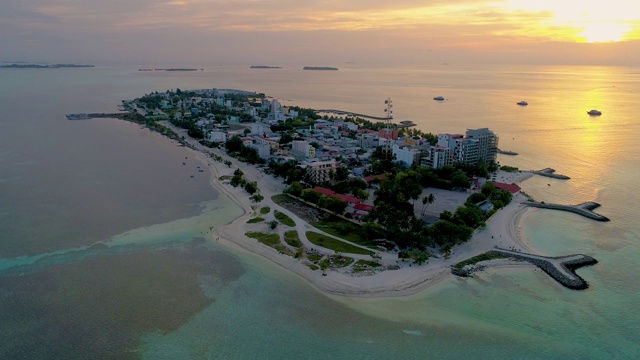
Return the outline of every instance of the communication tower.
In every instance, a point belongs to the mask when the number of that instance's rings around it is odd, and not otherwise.
[[[386,106],[384,110],[386,114],[385,125],[385,135],[384,133],[385,141],[385,157],[388,159],[391,159],[390,146],[392,139],[392,135],[391,122],[393,118],[393,104],[391,98],[387,98],[384,102]]]

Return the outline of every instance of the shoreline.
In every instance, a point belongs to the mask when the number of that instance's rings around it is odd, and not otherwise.
[[[311,230],[321,232],[285,208],[280,207],[271,200],[271,196],[281,193],[285,186],[278,180],[262,173],[256,168],[228,156],[222,150],[206,148],[199,144],[186,140],[187,144],[201,160],[207,164],[211,174],[210,185],[242,209],[242,215],[232,221],[213,230],[211,234],[211,241],[263,258],[299,276],[318,290],[328,295],[352,298],[369,298],[402,297],[414,295],[442,282],[456,278],[451,272],[451,266],[459,262],[501,246],[535,253],[521,237],[520,224],[523,215],[528,208],[519,202],[526,200],[526,196],[520,193],[515,194],[512,202],[488,219],[486,228],[476,231],[469,242],[455,247],[447,258],[431,257],[425,264],[419,265],[406,262],[395,261],[401,267],[397,270],[385,270],[370,274],[353,274],[337,271],[327,270],[324,277],[321,271],[311,269],[300,260],[279,253],[274,249],[244,235],[250,227],[247,222],[254,214],[254,207],[268,207],[283,212],[293,219],[297,226],[291,230],[297,230],[305,247],[315,247],[306,238],[304,233]],[[248,181],[257,181],[264,200],[257,204],[251,202],[248,195],[241,188],[234,188],[220,181],[220,176],[231,175],[236,167],[243,171]],[[502,177],[507,182],[520,183],[534,175],[526,172],[510,173],[503,172]],[[225,160],[230,160],[233,165],[229,167],[212,159],[208,153],[223,156]],[[380,253],[388,260],[398,255],[394,253]],[[533,266],[527,263],[512,262],[513,266]],[[165,124],[177,133],[184,132],[184,130]],[[490,263],[487,267],[495,267]],[[502,266],[496,262],[495,266]]]

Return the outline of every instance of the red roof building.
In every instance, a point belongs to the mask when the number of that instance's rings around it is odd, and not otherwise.
[[[494,183],[496,187],[497,188],[501,190],[506,190],[513,194],[514,194],[520,191],[522,189],[517,185],[513,184],[509,184],[497,182],[494,182]]]
[[[332,196],[336,194],[334,191],[326,188],[320,187],[314,187],[312,190],[326,196]]]
[[[363,201],[362,200],[352,195],[336,194],[332,197],[340,198],[339,199],[350,204],[359,204]]]
[[[372,210],[373,210],[374,206],[360,203],[355,205],[354,204],[354,209],[357,210],[368,212]]]
[[[379,175],[374,175],[368,176],[363,178],[365,181],[369,183],[375,180],[376,179],[380,180],[380,181],[385,179],[386,178],[386,174],[377,174]]]
[[[328,196],[339,199],[340,200],[348,203],[349,204],[359,204],[363,201],[362,200],[352,195],[346,195],[337,193],[332,190],[326,188],[320,187],[315,187],[311,190],[320,193],[321,195]]]

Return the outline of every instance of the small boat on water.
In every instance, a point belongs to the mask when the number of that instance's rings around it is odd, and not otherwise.
[[[521,102],[520,100],[517,104],[517,105],[524,106],[528,105],[528,102],[523,100]]]
[[[437,101],[442,101],[446,99],[442,96],[437,96],[433,98],[433,99]]]
[[[598,110],[594,109],[591,110],[587,112],[590,115],[595,116],[602,115],[602,112]]]

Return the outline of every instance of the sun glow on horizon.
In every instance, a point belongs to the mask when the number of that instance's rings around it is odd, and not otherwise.
[[[584,26],[584,30],[577,35],[583,38],[585,43],[612,42],[617,42],[625,40],[625,36],[632,31],[631,26],[620,23],[595,23]]]
[[[639,38],[633,27],[640,27],[640,6],[630,3],[626,0],[609,0],[605,2],[600,0],[584,0],[580,2],[540,0],[533,2],[526,0],[512,0],[500,7],[513,11],[523,11],[541,14],[541,18],[531,30],[535,33],[536,28],[551,38],[558,40],[567,40],[582,43],[617,42]]]

